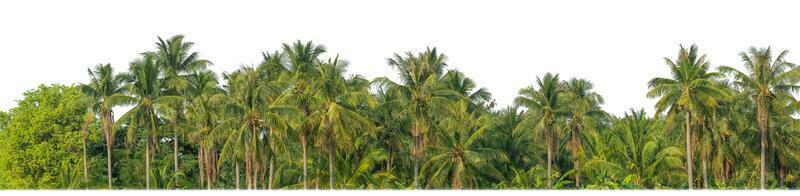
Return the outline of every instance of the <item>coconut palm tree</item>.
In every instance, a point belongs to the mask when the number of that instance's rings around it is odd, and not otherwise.
[[[354,91],[349,88],[348,82],[343,76],[347,66],[347,62],[341,61],[337,57],[325,63],[320,64],[317,68],[320,77],[312,83],[315,90],[315,96],[320,98],[321,106],[316,115],[320,118],[319,129],[323,131],[327,142],[329,169],[329,183],[330,189],[334,189],[334,165],[337,148],[352,149],[352,138],[357,134],[356,130],[373,135],[375,130],[374,124],[355,111],[354,107],[364,103],[375,106],[375,102],[367,91]]]
[[[414,157],[414,177],[413,188],[419,187],[419,171],[420,165],[423,161],[426,135],[432,126],[431,115],[438,112],[444,112],[443,107],[450,103],[452,96],[458,96],[457,92],[447,89],[441,87],[440,82],[446,64],[447,56],[443,54],[438,53],[436,48],[429,48],[424,52],[416,54],[407,51],[404,55],[396,54],[391,58],[387,59],[389,66],[398,71],[401,82],[400,84],[396,83],[385,77],[377,77],[374,82],[386,89],[390,89],[401,94],[404,101],[398,100],[387,103],[388,104],[397,104],[404,103],[402,112],[407,115],[412,119],[410,130],[412,138],[412,153]]]
[[[134,99],[126,94],[127,87],[125,87],[124,78],[114,74],[111,64],[100,64],[91,69],[87,70],[91,81],[87,84],[81,85],[81,89],[83,93],[93,100],[92,109],[95,113],[100,115],[100,119],[102,123],[103,136],[106,144],[107,166],[107,177],[109,189],[112,189],[112,149],[114,144],[115,134],[114,128],[113,107],[132,103]]]
[[[198,52],[189,52],[194,44],[193,42],[184,42],[184,35],[176,35],[165,41],[159,36],[156,44],[158,48],[157,55],[157,61],[163,73],[164,83],[166,90],[165,95],[184,96],[188,86],[187,75],[204,69],[212,62],[200,58]],[[178,138],[180,121],[183,117],[184,107],[184,102],[177,102],[174,107],[175,111],[174,115],[170,117],[172,125],[173,133],[172,141],[173,148],[174,173],[178,173]]]
[[[126,138],[129,144],[133,141],[138,129],[144,130],[145,144],[145,162],[146,188],[150,189],[151,171],[150,165],[151,147],[158,132],[159,114],[168,114],[176,112],[170,109],[169,105],[184,100],[180,97],[176,96],[166,96],[162,94],[161,83],[161,77],[162,73],[156,63],[156,58],[155,53],[143,53],[143,58],[130,64],[129,72],[121,75],[129,85],[127,91],[134,96],[136,105],[121,117],[121,122],[128,122],[128,132]]]
[[[296,106],[304,112],[306,117],[303,118],[302,127],[298,130],[303,153],[303,188],[308,189],[308,160],[307,155],[308,139],[313,138],[311,135],[313,127],[318,124],[312,121],[309,117],[316,109],[319,104],[319,99],[313,96],[313,90],[311,86],[312,81],[317,77],[316,68],[319,56],[326,52],[324,45],[317,45],[310,41],[305,43],[298,41],[291,44],[283,43],[283,53],[286,57],[287,61],[286,71],[289,72],[291,85],[291,89],[286,91],[287,95],[281,96],[280,102]],[[277,65],[271,67],[280,68]]]
[[[527,128],[531,126],[534,131],[543,132],[545,137],[547,149],[547,182],[548,188],[552,188],[552,165],[555,147],[555,137],[554,132],[557,115],[560,111],[562,106],[559,101],[559,97],[562,92],[560,85],[559,74],[546,73],[543,78],[537,77],[537,86],[535,87],[532,85],[522,89],[518,92],[519,96],[514,100],[514,104],[528,109],[525,115],[525,119],[526,123],[522,123],[518,126],[523,126]]]
[[[770,127],[769,122],[771,113],[776,100],[787,100],[796,102],[793,94],[800,88],[797,84],[800,79],[800,70],[797,69],[796,65],[785,60],[788,51],[784,50],[780,52],[777,56],[773,56],[771,48],[759,48],[752,47],[746,52],[739,53],[747,73],[735,69],[731,67],[723,66],[719,67],[720,72],[731,75],[735,80],[734,85],[741,89],[742,93],[748,94],[754,103],[755,101],[756,119],[761,137],[760,142],[761,149],[760,176],[760,188],[765,190],[766,184],[765,176],[767,171],[766,164]]]
[[[204,181],[207,181],[210,189],[211,178],[205,175],[211,175],[210,168],[203,165],[215,165],[211,161],[207,161],[209,151],[214,151],[214,139],[210,137],[219,121],[217,113],[218,107],[210,103],[211,98],[218,94],[222,93],[222,89],[220,89],[216,75],[210,71],[201,71],[189,75],[188,80],[188,84],[186,94],[189,101],[186,113],[187,119],[186,131],[189,131],[188,137],[189,141],[197,145],[198,152],[197,154],[200,189],[204,186]]]
[[[480,147],[477,141],[484,137],[484,133],[493,126],[495,126],[496,120],[489,115],[484,115],[476,119],[472,113],[468,112],[469,102],[464,100],[454,103],[451,107],[450,114],[439,124],[448,131],[435,132],[440,139],[441,145],[432,146],[436,153],[428,160],[422,170],[424,174],[429,172],[428,187],[445,187],[448,183],[450,188],[454,189],[471,188],[479,188],[478,176],[487,176],[499,181],[505,180],[502,173],[496,168],[493,161],[497,161],[501,163],[507,163],[509,158],[501,151],[496,149]]]
[[[683,112],[686,136],[686,156],[687,184],[689,189],[693,189],[693,174],[692,170],[693,164],[692,158],[691,137],[692,117],[698,118],[704,108],[712,108],[717,106],[720,99],[725,99],[728,97],[727,92],[717,87],[714,83],[714,79],[721,77],[721,73],[708,71],[710,64],[707,60],[705,55],[698,56],[698,49],[696,45],[692,45],[688,50],[681,45],[677,60],[672,60],[665,57],[665,62],[669,67],[673,78],[668,78],[656,77],[649,81],[648,86],[650,89],[647,95],[650,98],[660,98],[656,104],[657,115],[668,108],[666,120],[671,123],[679,112]]]
[[[293,106],[276,104],[268,102],[270,84],[263,80],[258,71],[251,67],[243,67],[243,68],[225,76],[228,80],[228,89],[229,96],[215,96],[216,102],[222,106],[227,118],[216,128],[222,130],[230,130],[221,155],[221,161],[227,160],[227,157],[240,153],[244,149],[245,177],[248,189],[255,189],[258,164],[263,158],[263,152],[262,147],[266,141],[261,139],[265,132],[265,128],[270,128],[282,130],[286,130],[289,123],[287,121],[293,117],[299,116],[300,110]]]
[[[562,83],[565,89],[565,99],[566,103],[571,103],[565,105],[570,121],[568,128],[571,132],[571,148],[575,178],[574,180],[576,188],[580,188],[581,170],[580,161],[583,157],[583,146],[581,142],[583,139],[583,132],[587,127],[592,128],[596,118],[602,118],[607,114],[598,106],[604,103],[603,97],[593,91],[593,84],[589,80],[573,78]]]

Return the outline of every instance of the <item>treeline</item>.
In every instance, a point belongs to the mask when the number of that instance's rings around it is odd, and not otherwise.
[[[711,189],[798,188],[800,127],[794,116],[800,108],[796,95],[800,74],[795,65],[785,60],[786,50],[774,54],[770,48],[752,48],[740,54],[744,70],[723,66],[714,67],[695,45],[680,48],[677,58],[664,58],[671,75],[650,80],[648,97],[657,99],[655,115],[632,109],[620,117],[602,111],[603,97],[594,90],[592,81],[549,73],[531,77],[532,85],[521,89],[512,106],[497,107],[488,89],[481,88],[457,69],[448,69],[447,56],[431,47],[421,52],[397,53],[387,59],[388,66],[396,71],[399,81],[381,77],[370,80],[358,75],[345,75],[348,63],[338,57],[322,58],[326,47],[309,42],[287,43],[274,52],[263,52],[263,62],[219,75],[207,69],[213,64],[191,49],[193,44],[180,35],[165,40],[159,39],[152,51],[145,51],[124,70],[115,70],[107,63],[88,68],[88,83],[73,85],[43,85],[26,93],[16,108],[0,113],[0,189],[417,189],[669,189],[706,188]]]

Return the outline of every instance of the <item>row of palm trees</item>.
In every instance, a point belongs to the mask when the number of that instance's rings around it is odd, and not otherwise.
[[[677,59],[664,59],[672,74],[670,78],[654,78],[649,83],[648,97],[658,99],[656,116],[648,117],[641,111],[632,110],[620,118],[602,111],[603,100],[589,80],[574,78],[562,80],[558,74],[547,73],[532,85],[521,89],[512,106],[497,110],[489,92],[455,69],[446,70],[448,57],[433,48],[417,53],[394,54],[386,63],[397,72],[399,80],[380,77],[370,80],[358,75],[346,76],[347,62],[336,57],[322,59],[326,47],[309,42],[284,43],[281,50],[263,54],[262,63],[222,74],[224,85],[208,67],[213,64],[191,50],[193,44],[179,35],[166,40],[158,39],[156,50],[142,53],[140,58],[130,63],[129,71],[116,74],[110,64],[100,64],[89,70],[90,82],[80,87],[94,102],[87,124],[95,118],[100,121],[106,149],[108,188],[114,188],[112,156],[117,130],[125,130],[125,146],[136,152],[135,144],[144,144],[144,188],[150,189],[152,178],[160,183],[163,171],[149,167],[159,144],[171,144],[173,168],[169,187],[182,188],[177,179],[183,177],[179,162],[181,156],[193,156],[197,158],[196,188],[226,188],[226,182],[233,181],[235,188],[258,189],[319,187],[326,185],[330,188],[627,188],[687,187],[691,190],[696,183],[695,166],[700,164],[703,188],[710,188],[709,169],[717,188],[747,186],[751,166],[759,166],[759,188],[766,188],[766,174],[770,163],[780,187],[796,187],[794,177],[798,171],[791,163],[797,163],[796,144],[799,140],[792,116],[799,106],[792,93],[799,89],[800,76],[794,64],[785,61],[786,50],[773,58],[771,49],[752,49],[740,54],[746,68],[744,72],[723,65],[713,72],[707,56],[698,54],[697,46],[681,47]],[[755,164],[746,159],[755,137],[760,141],[760,162]],[[133,106],[117,119],[113,109],[119,106]],[[685,184],[671,181],[672,177],[686,177]],[[757,130],[760,136],[754,137],[749,130]]]

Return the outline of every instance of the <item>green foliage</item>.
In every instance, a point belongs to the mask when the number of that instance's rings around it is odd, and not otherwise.
[[[577,78],[564,79],[554,72],[530,76],[533,85],[520,89],[513,105],[497,109],[491,93],[455,68],[447,70],[449,58],[435,48],[395,54],[386,62],[399,76],[397,82],[385,76],[370,80],[358,75],[347,75],[348,62],[336,56],[324,60],[325,46],[301,41],[283,44],[278,51],[262,53],[262,62],[218,75],[206,67],[213,65],[191,49],[193,45],[181,35],[159,40],[152,51],[144,51],[119,74],[107,63],[89,69],[89,83],[74,86],[44,85],[26,92],[16,108],[0,113],[0,189],[371,189],[678,189],[698,187],[717,189],[763,188],[800,188],[800,122],[794,117],[800,110],[800,105],[794,95],[800,88],[800,69],[785,60],[785,50],[773,58],[771,49],[751,49],[741,54],[745,72],[721,65],[715,73],[709,59],[694,46],[680,49],[677,57],[664,59],[672,75],[650,79],[648,98],[658,98],[653,115],[633,109],[619,117],[603,111],[604,100],[590,80]],[[86,173],[83,163],[86,142]],[[87,129],[85,141],[80,129]],[[127,105],[129,111],[116,111]]]
[[[32,189],[76,188],[71,178],[83,172],[78,169],[81,162],[81,137],[80,130],[88,105],[82,101],[83,97],[78,88],[60,85],[42,86],[23,94],[25,98],[19,101],[17,107],[9,111],[6,118],[5,126],[0,133],[0,154],[0,180],[0,188]],[[96,136],[89,139],[93,144],[98,142]]]

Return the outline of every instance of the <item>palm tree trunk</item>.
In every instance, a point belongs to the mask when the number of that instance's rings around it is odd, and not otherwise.
[[[705,117],[701,115],[702,119],[700,121],[700,131],[698,131],[698,141],[699,146],[698,147],[702,150],[700,151],[701,155],[702,172],[703,178],[703,187],[704,189],[708,189],[708,171],[707,167],[708,151],[703,142],[703,135],[700,134],[703,134],[706,130],[706,124]],[[709,136],[704,136],[707,137]]]
[[[177,118],[174,122],[173,120],[173,152],[174,166],[174,170],[173,176],[177,176],[174,174],[178,173],[178,137]],[[176,187],[174,188],[177,188],[177,180],[174,180],[176,184],[175,183]]]
[[[686,155],[687,163],[686,161],[687,169],[687,182],[689,190],[693,189],[692,165],[693,165],[692,159],[691,140],[691,123],[690,121],[691,117],[691,113],[687,111],[685,116],[685,120],[686,142]]]
[[[551,178],[552,174],[552,170],[553,150],[552,131],[549,125],[546,129],[546,135],[547,155],[547,183],[548,189],[552,189],[552,182]]]
[[[708,189],[708,182],[707,167],[707,163],[705,155],[704,154],[702,160],[703,178],[703,183],[704,189]]]
[[[268,183],[267,187],[270,191],[272,189],[274,172],[274,157],[271,157],[270,160],[269,166],[269,170]]]
[[[106,143],[107,159],[107,175],[108,187],[109,189],[113,189],[112,184],[112,172],[111,168],[112,162],[111,164],[112,155],[111,146],[113,145],[108,138]],[[107,138],[111,136],[106,136]]]
[[[239,163],[237,162],[235,162],[235,176],[236,180],[235,178],[236,183],[235,183],[237,191],[238,190],[240,190],[240,174]]]
[[[88,190],[88,171],[87,158],[86,139],[86,125],[84,125],[81,132],[82,133],[82,137],[83,155],[83,169],[84,187],[85,185]]]
[[[145,170],[146,176],[146,189],[148,189],[149,191],[150,185],[150,165],[149,161],[150,155],[150,141],[149,136],[147,136],[146,143],[145,161],[146,167],[146,172]]]
[[[301,141],[303,157],[303,189],[308,189],[307,182],[308,171],[306,170],[308,169],[307,165],[308,160],[307,159],[307,143],[306,139],[305,134],[301,134]]]
[[[204,154],[202,145],[198,145],[197,162],[198,160],[198,170],[199,176],[198,174],[199,180],[199,189],[202,189],[205,183],[204,182],[205,177],[204,173],[203,158],[202,154]]]
[[[274,165],[276,153],[275,140],[271,138],[269,145],[270,145],[270,149],[272,153],[269,160],[269,169],[267,185],[267,189],[271,190],[272,189],[273,179],[274,173],[273,175],[274,169]],[[272,137],[274,132],[272,128],[270,126],[269,131],[269,136]]]
[[[103,123],[104,135],[106,143],[107,159],[107,177],[108,185],[109,189],[113,189],[112,184],[112,173],[111,166],[112,152],[111,148],[113,147],[112,137],[114,137],[112,134],[112,123],[113,125],[112,119],[109,113],[105,112],[103,114]]]
[[[573,138],[572,136],[573,142],[573,154],[574,164],[575,176],[576,188],[580,188],[580,156],[578,153],[580,152],[580,148],[582,147],[580,138],[581,126],[581,125],[577,123],[574,125],[573,132]]]
[[[335,144],[333,131],[332,126],[328,126],[328,137],[329,143],[328,149],[329,177],[329,185],[331,190],[335,189],[334,188],[334,177],[335,173],[334,172]]]
[[[419,146],[420,148],[419,141],[419,131],[419,122],[415,122],[412,128],[412,151],[414,158],[414,177],[413,186],[416,190],[419,186],[419,173],[420,159],[419,154],[420,156],[419,150],[420,152]]]
[[[757,107],[758,123],[760,131],[761,137],[760,141],[761,147],[760,154],[761,152],[760,167],[760,189],[765,189],[766,160],[766,156],[768,124],[767,110],[765,101],[763,97],[759,97],[757,100]]]

